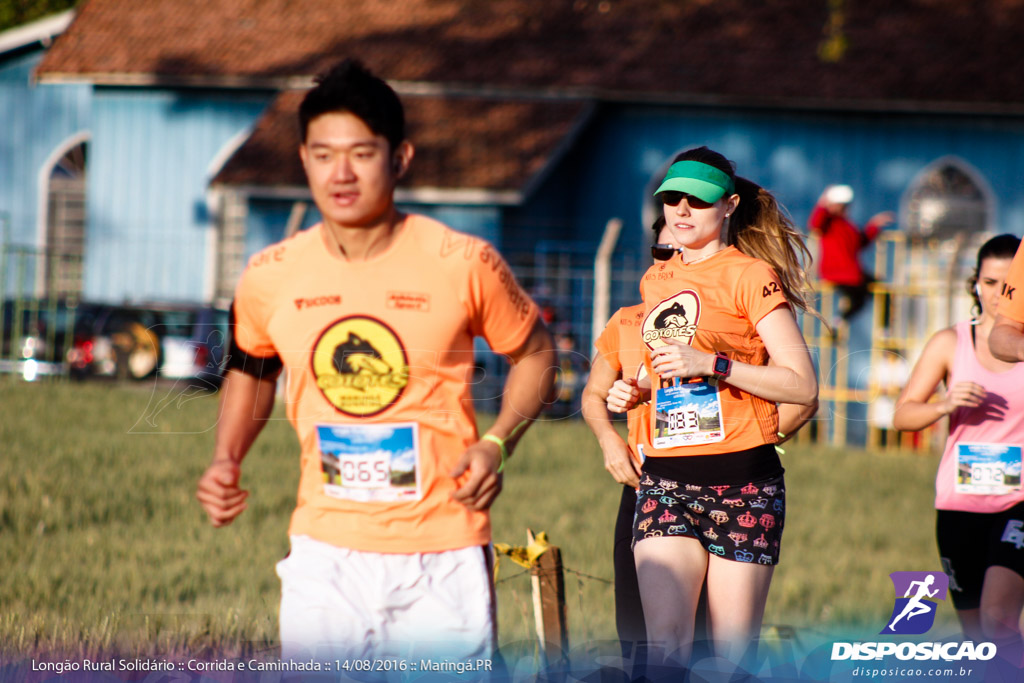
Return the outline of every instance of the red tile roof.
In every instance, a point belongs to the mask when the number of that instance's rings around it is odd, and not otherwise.
[[[421,193],[425,190],[463,190],[470,188],[492,193],[506,193],[506,201],[515,201],[518,194],[527,189],[557,153],[561,144],[581,125],[590,109],[582,102],[508,100],[478,97],[405,96],[408,134],[416,149],[411,171],[402,182],[402,187]],[[306,179],[298,157],[299,137],[295,114],[304,91],[288,91],[280,95],[268,109],[247,141],[228,161],[212,182],[229,185],[306,188]]]
[[[300,84],[342,55],[355,55],[391,81],[572,92],[609,98],[854,106],[959,109],[1003,107],[1019,112],[1024,101],[1024,57],[1024,3],[1020,0],[756,0],[255,0],[84,0],[75,21],[46,55],[37,73],[46,80],[83,79],[110,83],[280,86],[298,77]]]

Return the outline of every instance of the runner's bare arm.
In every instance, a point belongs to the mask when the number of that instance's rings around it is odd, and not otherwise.
[[[642,402],[651,401],[651,392],[650,377],[644,376],[639,381],[633,378],[619,379],[615,381],[608,391],[606,399],[608,410],[614,413],[625,413],[632,409]]]
[[[780,443],[787,441],[795,435],[817,412],[819,406],[817,398],[811,405],[806,405],[783,403],[778,404],[779,423]]]
[[[544,406],[552,400],[557,360],[552,339],[544,324],[538,319],[525,342],[508,356],[512,366],[505,384],[501,408],[494,425],[486,432],[504,441],[508,454],[512,453],[526,426],[518,427],[523,421],[528,424],[539,415]],[[501,465],[501,449],[495,442],[481,439],[466,450],[450,475],[457,478],[468,472],[468,477],[453,494],[454,499],[472,509],[481,510],[489,508],[501,490],[501,475],[497,471]]]
[[[1024,361],[1024,323],[997,314],[995,324],[989,335],[989,348],[993,356],[1005,362],[1019,362]]]
[[[756,331],[764,343],[772,363],[771,365],[755,365],[734,361],[729,374],[723,381],[733,386],[770,401],[811,406],[817,400],[818,386],[815,371],[806,345],[796,321],[788,307],[778,307],[763,317],[756,325]],[[653,369],[663,378],[680,377],[709,377],[713,375],[714,355],[694,348],[685,342],[669,338],[664,346],[657,347],[651,352]]]
[[[946,380],[952,365],[956,344],[956,331],[951,327],[937,333],[930,338],[914,368],[908,381],[897,401],[893,419],[893,428],[903,431],[917,431],[923,429],[949,414],[958,406],[977,406],[985,399],[984,387],[972,382],[961,382],[947,389],[945,397],[940,401],[929,401],[939,384]]]
[[[812,404],[808,405],[785,403],[776,404],[779,416],[779,423],[780,443],[788,441],[818,412],[819,404],[817,398]],[[768,365],[773,365],[771,360]]]
[[[241,463],[269,416],[273,407],[277,377],[258,378],[236,370],[228,370],[222,386],[213,460],[198,482],[197,498],[208,515],[212,525],[218,527],[230,524],[247,506],[248,491],[241,489],[239,485]]]
[[[619,376],[619,372],[613,368],[601,354],[597,353],[593,359],[587,383],[583,391],[581,402],[582,416],[597,438],[603,454],[605,467],[617,482],[636,487],[639,483],[640,466],[631,456],[627,445],[614,428],[609,418],[606,402],[608,391]]]

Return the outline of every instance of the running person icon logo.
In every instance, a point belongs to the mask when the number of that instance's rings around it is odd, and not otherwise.
[[[917,635],[926,633],[933,625],[937,608],[936,600],[945,600],[948,587],[948,576],[941,572],[920,572],[905,571],[891,573],[890,577],[894,586],[896,597],[892,614],[886,626],[880,633],[885,634]]]

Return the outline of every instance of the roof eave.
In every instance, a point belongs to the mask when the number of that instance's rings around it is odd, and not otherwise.
[[[48,47],[51,41],[65,30],[71,22],[74,16],[74,10],[68,10],[0,33],[0,55],[12,52],[39,43],[44,47]]]
[[[524,198],[523,193],[517,190],[476,188],[438,188],[430,187],[404,188],[398,187],[395,191],[395,202],[400,203],[488,206],[492,205],[509,206],[516,206],[521,204]]]
[[[302,76],[199,75],[169,75],[153,73],[80,73],[52,71],[45,71],[35,75],[36,82],[44,84],[89,84],[97,86],[120,87],[157,87],[161,88],[234,89],[282,90],[310,88],[313,84],[312,77]]]
[[[394,198],[397,203],[414,204],[434,204],[488,206],[515,206],[521,204],[524,198],[522,192],[514,190],[475,188],[441,188],[429,187],[407,188],[400,187],[395,190]],[[257,197],[263,199],[275,199],[293,201],[313,201],[308,186],[265,185],[218,183],[213,188],[236,192],[247,197]]]
[[[593,117],[597,107],[596,101],[589,101],[568,132],[548,157],[542,168],[524,183],[521,194],[524,198],[530,196],[551,175],[558,164],[575,145],[580,136]]]
[[[686,94],[659,92],[654,93],[604,90],[594,96],[604,102],[623,104],[678,105],[686,106],[745,109],[765,109],[799,111],[882,113],[965,115],[1024,116],[1024,102],[963,102],[943,100],[924,100],[869,98],[860,99],[844,98],[822,98],[795,96],[759,96]]]
[[[756,96],[634,91],[579,87],[522,87],[390,80],[390,84],[401,95],[481,96],[510,99],[536,99],[597,101],[622,104],[674,105],[699,107],[877,113],[1017,116],[1024,115],[1024,102],[970,102],[873,98],[859,99],[788,96]],[[145,72],[133,73],[77,73],[49,71],[37,74],[36,80],[41,83],[87,83],[100,86],[132,87],[257,89],[290,90],[312,88],[315,78],[310,75],[272,76],[216,74],[194,75],[169,75]]]

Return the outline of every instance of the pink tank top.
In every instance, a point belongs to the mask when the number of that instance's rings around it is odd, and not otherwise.
[[[1018,364],[1011,370],[999,373],[988,370],[978,361],[972,341],[970,321],[956,324],[957,343],[948,386],[952,386],[959,382],[972,381],[984,387],[988,393],[986,403],[977,408],[958,407],[950,416],[950,433],[937,471],[935,504],[937,509],[985,513],[993,513],[1007,509],[1024,500],[1020,479],[1020,456],[1016,456],[1015,463],[1003,468],[1007,476],[1006,484],[1016,484],[1018,490],[997,494],[957,492],[957,487],[984,490],[995,481],[982,473],[973,474],[971,464],[974,458],[969,452],[985,451],[984,443],[1024,447],[1024,363]],[[979,463],[984,467],[984,458]]]

